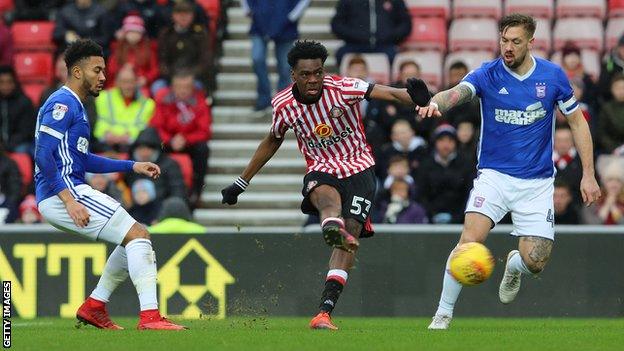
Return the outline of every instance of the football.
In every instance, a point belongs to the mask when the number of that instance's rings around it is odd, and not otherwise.
[[[494,265],[494,259],[489,249],[481,243],[475,242],[471,242],[462,244],[455,249],[451,257],[449,267],[451,275],[459,282],[463,285],[470,286],[480,284],[489,278],[493,271]]]

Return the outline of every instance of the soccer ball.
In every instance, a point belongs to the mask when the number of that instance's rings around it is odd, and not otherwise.
[[[471,242],[462,244],[455,249],[450,259],[449,269],[452,276],[463,285],[470,286],[480,284],[489,278],[493,271],[494,265],[494,259],[489,249],[481,243],[475,242]]]

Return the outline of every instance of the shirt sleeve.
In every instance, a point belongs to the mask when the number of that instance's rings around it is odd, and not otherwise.
[[[352,78],[346,77],[342,79],[342,83],[340,87],[341,94],[345,102],[352,105],[364,99],[368,96],[370,83],[357,78]]]
[[[465,76],[459,84],[469,87],[472,92],[472,97],[477,96],[481,96],[481,94],[485,77],[485,71],[482,67],[478,67],[480,68],[471,71]]]
[[[272,123],[270,131],[272,135],[273,135],[278,139],[282,139],[287,131],[290,127],[286,118],[286,113],[285,108],[276,108],[274,105],[272,116]]]
[[[579,106],[578,102],[574,96],[574,92],[568,79],[564,71],[560,68],[558,68],[557,73],[557,94],[556,101],[559,109],[563,114],[567,116],[573,113]]]
[[[92,173],[102,173],[123,172],[127,172],[133,170],[134,161],[128,160],[119,160],[111,159],[93,154],[89,153],[87,157],[86,164],[86,171]]]
[[[69,104],[60,102],[51,102],[41,114],[39,126],[37,133],[46,133],[60,140],[62,139],[64,135],[72,124],[72,112],[69,111]]]

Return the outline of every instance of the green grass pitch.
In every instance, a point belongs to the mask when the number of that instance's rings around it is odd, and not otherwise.
[[[221,320],[201,320],[183,321],[191,330],[179,332],[135,331],[136,318],[117,318],[113,320],[128,329],[121,331],[103,331],[90,327],[75,329],[73,320],[54,318],[41,318],[33,320],[13,319],[12,338],[12,350],[106,350],[168,350],[175,351],[198,350],[359,350],[495,350],[499,351],[522,350],[624,350],[624,319],[570,319],[550,318],[536,319],[490,318],[455,318],[450,331],[427,331],[428,318],[365,318],[335,317],[335,323],[341,328],[337,332],[308,330],[308,318],[238,317]]]

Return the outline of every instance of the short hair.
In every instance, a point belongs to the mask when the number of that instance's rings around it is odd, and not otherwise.
[[[180,68],[175,70],[171,78],[171,80],[176,79],[189,78],[187,77],[195,78],[195,75],[191,69],[185,68]]]
[[[360,55],[356,55],[349,60],[347,67],[349,67],[356,64],[361,64],[367,66],[368,66],[366,60],[361,56]]]
[[[103,51],[101,46],[94,41],[90,39],[79,39],[74,42],[66,49],[64,54],[66,58],[64,58],[68,71],[74,66],[79,63],[83,60],[93,56],[103,57]]]
[[[415,66],[418,70],[419,71],[421,71],[421,66],[416,62],[412,60],[408,60],[403,62],[399,65],[399,72],[403,71],[403,70],[406,66],[411,65]]]
[[[295,67],[299,60],[304,59],[321,59],[322,63],[324,64],[328,56],[328,52],[326,48],[320,42],[312,40],[299,40],[294,43],[288,54],[288,63],[292,69]]]
[[[557,178],[557,176],[554,181],[554,187],[557,188],[564,188],[568,190],[568,192],[572,193],[572,188],[570,184],[566,181],[561,178]]]
[[[611,85],[612,85],[619,81],[624,81],[624,74],[618,73],[614,75],[611,80]]]
[[[567,130],[571,131],[571,130],[570,126],[566,123],[564,124],[560,124],[556,125],[555,130],[555,132],[561,130]]]
[[[536,29],[536,23],[533,17],[523,14],[516,13],[512,13],[503,17],[499,23],[499,32],[502,33],[509,27],[513,27],[522,26],[529,35],[530,39],[533,37]]]
[[[0,65],[0,75],[8,74],[11,75],[14,80],[16,80],[16,73],[13,67],[9,65]]]
[[[388,166],[398,163],[406,163],[408,166],[409,168],[409,160],[406,156],[398,154],[398,155],[391,156],[388,162]]]
[[[449,70],[459,69],[463,69],[467,71],[468,71],[468,66],[462,61],[455,61],[449,66]]]

